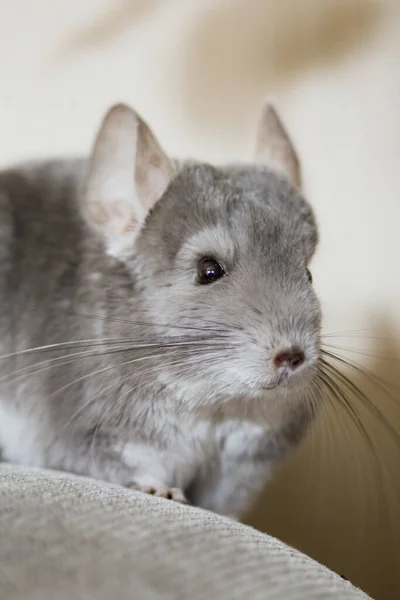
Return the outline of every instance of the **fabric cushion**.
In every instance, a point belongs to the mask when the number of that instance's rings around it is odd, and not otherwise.
[[[251,528],[201,510],[88,479],[61,473],[16,467],[3,464],[0,468],[0,598],[10,600],[143,600],[172,599],[176,600],[243,599],[326,600],[333,598],[353,600],[368,597],[353,586],[314,561],[282,543]]]

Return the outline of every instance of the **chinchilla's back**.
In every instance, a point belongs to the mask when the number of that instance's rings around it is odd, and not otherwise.
[[[75,291],[74,283],[83,249],[83,223],[77,207],[77,192],[81,179],[83,162],[78,161],[57,161],[6,170],[0,174],[0,314],[2,354],[8,353],[21,344],[21,335],[34,337],[41,330],[43,340],[43,328],[52,327],[51,316],[57,305],[64,303]],[[33,339],[28,343],[33,346]]]

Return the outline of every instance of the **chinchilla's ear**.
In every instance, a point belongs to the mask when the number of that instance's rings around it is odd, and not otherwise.
[[[301,186],[301,176],[299,160],[293,145],[274,107],[271,103],[267,102],[264,107],[261,117],[257,136],[256,149],[256,162],[264,164],[287,178],[293,186],[300,190]]]
[[[163,151],[147,124],[130,107],[120,104],[111,108],[105,116],[95,141],[88,167],[88,171],[82,198],[84,214],[89,224],[103,235],[108,253],[119,258],[127,257],[132,252],[134,240],[143,223],[148,212],[163,194],[174,176],[173,164]]]

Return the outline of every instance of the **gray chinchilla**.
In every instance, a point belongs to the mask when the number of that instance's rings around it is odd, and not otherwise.
[[[310,207],[301,195],[299,165],[291,143],[272,105],[266,105],[260,123],[254,164],[217,167],[193,161],[169,160],[145,122],[130,107],[115,105],[105,116],[89,159],[55,161],[18,166],[0,172],[0,442],[3,460],[89,475],[238,518],[251,504],[278,464],[303,437],[319,399],[316,378],[320,356],[320,309],[307,267],[317,242],[317,227]]]

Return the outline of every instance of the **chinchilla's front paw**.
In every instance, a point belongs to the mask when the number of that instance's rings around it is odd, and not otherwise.
[[[145,483],[140,483],[132,481],[125,486],[129,488],[135,490],[158,497],[160,497],[184,504],[188,503],[186,498],[184,494],[180,488],[169,487],[163,484],[159,483],[153,483],[149,484]]]

